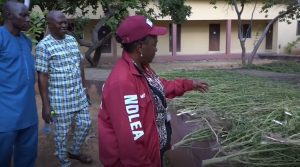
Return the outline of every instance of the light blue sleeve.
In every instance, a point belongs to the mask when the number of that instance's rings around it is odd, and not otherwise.
[[[40,43],[36,46],[35,63],[36,71],[42,72],[44,73],[48,73],[49,71],[49,53],[45,45],[41,43]]]

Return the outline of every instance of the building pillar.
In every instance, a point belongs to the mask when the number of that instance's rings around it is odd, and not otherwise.
[[[176,56],[177,54],[177,24],[173,23],[172,24],[172,56]]]
[[[231,38],[232,28],[232,22],[229,18],[229,20],[227,20],[226,25],[226,55],[227,55],[231,54],[231,40],[232,36]]]

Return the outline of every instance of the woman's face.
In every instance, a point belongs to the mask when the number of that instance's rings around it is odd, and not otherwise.
[[[142,46],[141,51],[142,55],[141,56],[141,60],[142,64],[147,64],[151,63],[154,58],[157,51],[157,36],[148,36],[144,39],[146,40],[142,42]]]

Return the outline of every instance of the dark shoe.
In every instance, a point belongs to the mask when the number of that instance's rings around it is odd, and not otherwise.
[[[92,161],[91,157],[88,156],[84,154],[75,155],[68,152],[68,156],[70,159],[74,159],[80,161],[81,163],[88,164],[92,163]]]

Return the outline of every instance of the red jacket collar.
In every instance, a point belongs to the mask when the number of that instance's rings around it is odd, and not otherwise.
[[[128,63],[130,72],[133,74],[141,76],[141,75],[137,69],[136,68],[134,64],[134,61],[133,60],[126,51],[123,51],[122,54],[122,59],[126,61]]]

